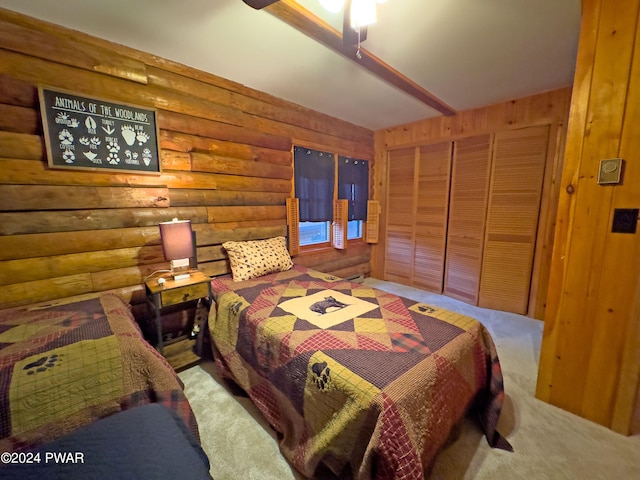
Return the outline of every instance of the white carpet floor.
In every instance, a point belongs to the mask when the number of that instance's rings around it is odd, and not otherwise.
[[[506,398],[499,429],[515,448],[513,453],[489,448],[475,422],[464,420],[459,438],[440,453],[429,479],[516,479],[531,480],[546,479],[615,480],[640,479],[640,436],[626,437],[538,400],[534,397],[543,322],[518,315],[478,308],[447,297],[384,281],[368,279],[364,283],[374,287],[477,318],[488,328],[496,344],[504,375]],[[211,461],[211,474],[215,480],[298,480],[302,478],[286,461],[279,452],[273,431],[248,399],[232,391],[218,378],[212,363],[206,362],[180,373],[188,397],[199,423],[202,444]]]

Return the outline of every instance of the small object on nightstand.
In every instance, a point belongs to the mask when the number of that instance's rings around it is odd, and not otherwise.
[[[166,281],[167,280],[163,277],[158,278],[158,282],[157,280],[158,285],[163,285]]]
[[[191,334],[190,333],[191,338],[193,338],[197,337],[200,332],[200,327],[198,324],[194,324]]]

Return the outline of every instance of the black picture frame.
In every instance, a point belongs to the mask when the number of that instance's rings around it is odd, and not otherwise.
[[[50,168],[61,169],[75,169],[91,171],[113,171],[161,175],[159,140],[156,110],[96,97],[87,96],[64,90],[39,85],[38,90],[48,164]]]

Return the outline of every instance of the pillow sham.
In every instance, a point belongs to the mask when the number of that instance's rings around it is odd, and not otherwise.
[[[233,280],[238,281],[248,280],[262,276],[271,273],[289,270],[294,265],[287,248],[285,237],[281,236],[263,240],[245,241],[241,242],[229,241],[222,244],[227,252],[230,262]]]

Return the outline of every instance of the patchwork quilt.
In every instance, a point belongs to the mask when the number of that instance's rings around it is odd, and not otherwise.
[[[422,479],[455,425],[471,406],[477,411],[486,437],[492,446],[510,449],[510,444],[495,431],[503,399],[502,375],[495,347],[487,330],[477,321],[468,317],[298,266],[291,270],[267,275],[248,281],[234,282],[230,276],[217,277],[212,281],[215,303],[211,308],[209,325],[218,366],[245,391],[279,434],[281,451],[300,472],[310,478],[326,467],[341,478],[371,479]]]
[[[104,295],[99,298],[65,305],[33,310],[17,309],[0,312],[0,451],[9,452],[23,450],[54,439],[105,416],[140,405],[157,402],[165,405],[177,412],[198,439],[197,425],[179,379],[167,362],[144,340],[132,315],[123,301],[115,295]]]

